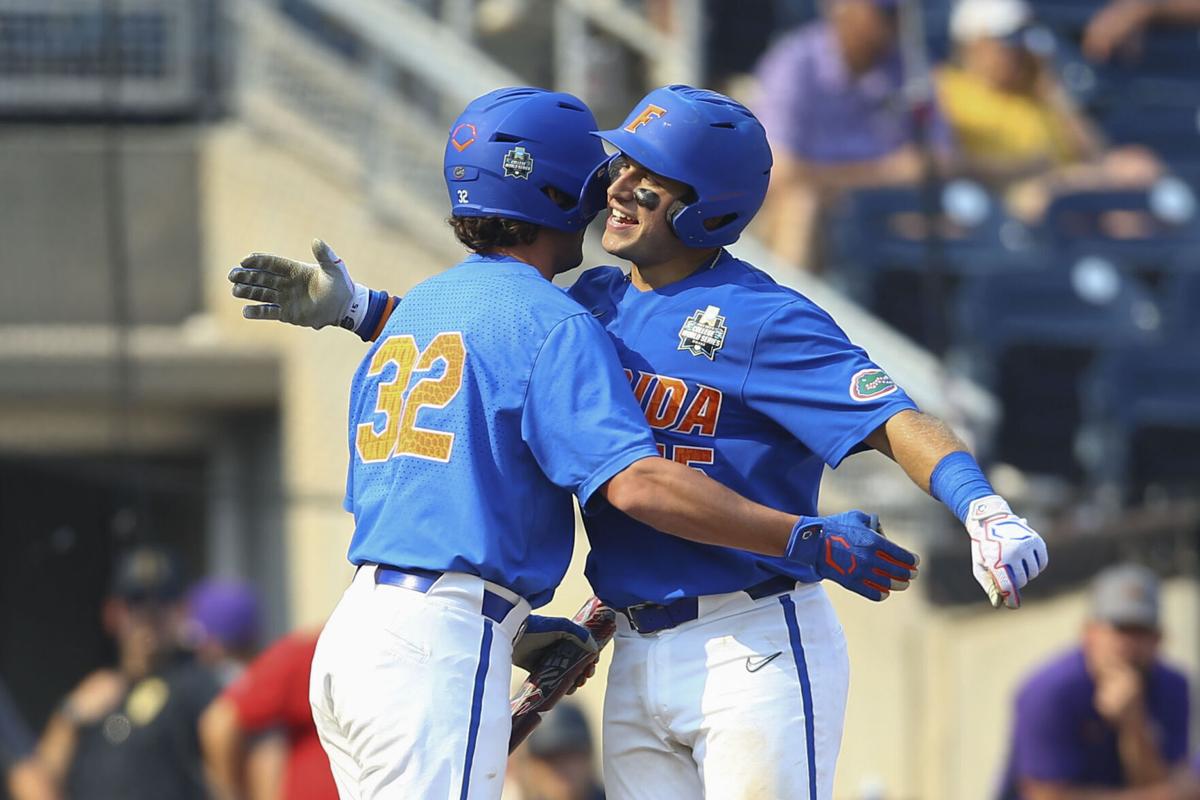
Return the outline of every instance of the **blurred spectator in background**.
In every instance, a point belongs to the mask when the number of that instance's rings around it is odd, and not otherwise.
[[[0,774],[3,778],[3,785],[14,800],[54,800],[59,796],[50,778],[35,755],[33,734],[18,712],[4,684],[0,682]]]
[[[280,639],[252,662],[244,673],[228,687],[203,715],[200,728],[205,757],[220,798],[261,798],[282,797],[288,800],[336,800],[337,794],[328,759],[319,742],[309,703],[309,677],[318,634],[316,630],[293,633]],[[255,736],[273,730],[283,730],[287,740],[287,758],[281,786],[272,792],[251,775],[252,767],[246,760],[248,742]]]
[[[939,71],[937,78],[939,98],[970,172],[1006,195],[1012,212],[1030,222],[1037,219],[1056,190],[1098,187],[1145,186],[1162,174],[1158,160],[1144,148],[1126,147],[1108,151],[1095,128],[1075,106],[1049,66],[1030,46],[1036,42],[1031,9],[1024,0],[959,0],[953,11],[949,27],[955,48],[952,64]]]
[[[258,646],[261,618],[257,593],[254,588],[245,582],[220,579],[206,579],[195,585],[188,595],[184,638],[186,644],[196,655],[200,663],[212,670],[221,685],[226,685],[236,678],[254,656]]]
[[[779,257],[806,268],[817,268],[819,255],[815,238],[820,214],[841,192],[859,187],[914,182],[922,175],[923,156],[918,147],[918,115],[906,105],[902,89],[906,76],[898,46],[899,0],[832,0],[823,19],[803,26],[779,40],[761,59],[758,67],[759,97],[753,107],[767,131],[775,157],[769,192],[760,217],[760,233]],[[921,119],[928,120],[930,142],[937,152],[948,156],[951,146],[950,134],[936,106],[922,110]]]
[[[85,678],[65,699],[51,717],[39,746],[39,756],[72,800],[99,798],[118,800],[149,800],[204,798],[208,796],[199,749],[198,719],[219,689],[211,673],[178,650],[181,584],[173,561],[165,551],[143,545],[120,557],[103,611],[103,626],[116,642],[118,662],[114,668],[99,669]]]
[[[1142,36],[1150,28],[1156,26],[1191,26],[1200,27],[1200,0],[1112,0],[1094,15],[1085,29],[1082,43],[1085,56],[1096,61],[1106,61],[1121,53],[1136,58],[1140,53]]]
[[[595,773],[595,756],[591,734],[585,716],[577,705],[561,703],[548,713],[511,760],[510,781],[516,788],[517,800],[603,800],[604,794]],[[505,799],[512,797],[512,793],[506,792]]]
[[[1188,751],[1189,697],[1186,677],[1157,658],[1161,639],[1158,580],[1146,567],[1125,564],[1106,569],[1094,581],[1091,614],[1084,630],[1081,646],[1050,662],[1028,678],[1017,694],[1009,763],[1001,798],[1029,800],[1087,800],[1113,797],[1112,789],[1165,784],[1173,769],[1181,766]]]

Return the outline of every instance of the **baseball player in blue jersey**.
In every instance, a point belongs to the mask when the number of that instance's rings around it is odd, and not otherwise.
[[[619,151],[610,162],[605,250],[633,263],[629,274],[610,266],[587,271],[569,291],[607,330],[663,457],[697,468],[753,500],[813,515],[822,471],[858,449],[874,448],[894,459],[917,484],[947,504],[968,528],[975,576],[995,605],[1020,606],[1020,589],[1047,565],[1044,543],[992,490],[973,458],[945,424],[919,412],[905,393],[813,303],[722,249],[735,241],[763,202],[772,159],[761,127],[749,111],[724,96],[679,85],[651,91],[618,129],[596,133]],[[664,535],[615,508],[603,508],[585,517],[592,548],[586,572],[600,598],[623,611],[606,693],[604,750],[606,785],[610,798],[759,796],[797,798],[830,798],[848,685],[845,639],[818,578],[837,578],[850,562],[815,561],[813,567]],[[318,256],[319,265],[276,264],[275,293],[256,296],[250,289],[260,277],[234,275],[243,296],[275,303],[271,315],[314,326],[337,320],[351,297],[387,297],[352,284],[340,263]],[[323,280],[343,286],[339,292],[298,293],[296,287]]]
[[[641,521],[656,538],[662,530],[710,546],[739,546],[797,572],[837,568],[835,579],[878,598],[915,576],[915,556],[880,536],[867,516],[857,512],[824,519],[775,511],[744,498],[675,460],[662,458],[606,334],[592,314],[550,283],[549,277],[580,264],[583,230],[603,204],[608,174],[593,115],[576,97],[534,89],[505,89],[473,101],[449,132],[445,163],[456,235],[475,253],[444,273],[415,287],[398,306],[377,294],[347,305],[345,316],[382,329],[352,381],[346,506],[356,517],[348,558],[360,568],[321,633],[312,667],[310,695],[314,718],[343,798],[499,798],[507,752],[511,666],[528,662],[530,646],[556,624],[527,621],[530,609],[548,602],[569,561],[573,534],[572,494],[590,514],[607,507]]]

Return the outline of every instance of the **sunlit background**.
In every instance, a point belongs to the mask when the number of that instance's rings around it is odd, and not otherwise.
[[[851,692],[836,798],[962,800],[992,796],[1007,753],[1014,690],[1033,667],[1077,643],[1089,606],[1087,584],[1102,567],[1130,558],[1163,576],[1163,655],[1193,677],[1200,676],[1196,542],[1200,518],[1200,27],[1146,23],[1105,39],[1091,27],[1108,4],[1100,0],[1034,0],[1032,20],[979,11],[953,30],[949,4],[794,0],[0,0],[0,676],[35,734],[71,687],[115,656],[100,616],[116,555],[139,542],[169,546],[190,581],[215,576],[249,581],[261,602],[260,644],[325,618],[351,574],[344,556],[353,521],[341,508],[348,382],[365,348],[354,336],[243,320],[224,275],[250,250],[307,258],[312,236],[329,240],[361,282],[399,294],[461,257],[448,227],[440,163],[447,125],[471,98],[501,85],[534,84],[577,93],[610,128],[652,87],[677,81],[722,90],[744,101],[766,121],[777,159],[771,194],[757,224],[731,250],[817,301],[929,411],[949,421],[972,444],[999,492],[1046,537],[1053,565],[1029,590],[1020,612],[992,612],[971,576],[965,531],[879,454],[858,455],[824,480],[823,510],[863,507],[880,514],[890,535],[923,556],[918,585],[880,607],[831,587],[850,644]],[[812,103],[822,68],[791,57],[797,26],[814,24],[867,62],[869,111]],[[550,610],[571,614],[587,595],[580,534],[573,568]],[[602,672],[578,697],[597,727],[603,690]],[[996,100],[999,90],[1025,94],[1025,107]],[[981,38],[1023,55],[1010,64]],[[586,264],[606,263],[594,241]],[[841,137],[846,152],[822,149]]]

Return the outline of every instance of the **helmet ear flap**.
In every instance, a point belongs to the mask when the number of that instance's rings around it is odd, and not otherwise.
[[[682,212],[688,207],[689,203],[682,199],[676,199],[669,207],[667,211],[667,218],[672,230],[678,237],[678,233],[675,230],[675,221]]]

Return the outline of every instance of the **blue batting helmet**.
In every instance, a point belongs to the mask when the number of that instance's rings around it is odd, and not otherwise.
[[[498,89],[472,101],[450,127],[444,160],[444,173],[454,216],[495,216],[515,219],[566,231],[582,230],[606,204],[607,181],[604,146],[589,134],[598,127],[589,107],[573,95],[528,87]],[[562,194],[554,198],[551,188]]]
[[[667,214],[676,235],[687,244],[696,248],[723,246],[735,242],[761,206],[766,193],[773,158],[762,125],[746,107],[721,94],[684,85],[673,85],[655,89],[636,105],[621,127],[595,134],[652,172],[688,184],[698,197],[691,203],[675,203]],[[734,218],[710,230],[704,226],[707,220],[719,220],[731,214]]]

